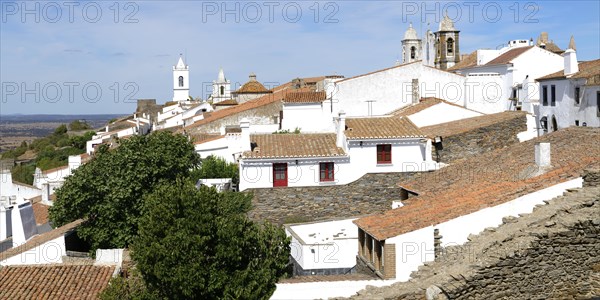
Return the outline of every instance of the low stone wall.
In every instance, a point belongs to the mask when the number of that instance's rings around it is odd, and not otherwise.
[[[524,114],[519,114],[509,119],[486,126],[470,130],[462,133],[445,136],[443,136],[443,150],[439,151],[440,161],[446,163],[465,158],[475,155],[506,147],[519,142],[516,134],[527,130],[526,122],[526,118]],[[432,155],[435,160],[436,152],[434,148]]]
[[[410,180],[415,173],[378,173],[376,174],[367,174],[358,180],[346,185],[319,187],[297,187],[252,189],[248,191],[254,193],[253,208],[248,215],[255,220],[266,220],[278,224],[307,222],[321,220],[356,217],[385,211],[391,209],[392,201],[400,199],[400,188],[397,183]]]
[[[570,190],[560,197],[547,201],[546,205],[537,205],[532,214],[524,214],[517,218],[505,218],[503,225],[497,228],[489,228],[479,235],[470,237],[470,241],[463,245],[444,248],[442,255],[437,261],[426,263],[413,273],[410,281],[395,284],[381,288],[370,287],[359,292],[355,299],[590,299],[600,296],[600,186],[587,184],[584,188]],[[588,172],[585,178],[597,178],[598,172]]]

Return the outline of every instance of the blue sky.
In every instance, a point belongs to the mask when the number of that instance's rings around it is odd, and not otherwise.
[[[216,79],[219,67],[223,67],[227,78],[236,86],[247,82],[249,72],[255,72],[259,81],[272,85],[289,81],[293,78],[337,74],[348,77],[392,66],[400,53],[400,42],[410,21],[421,34],[428,27],[435,31],[445,10],[460,32],[460,51],[464,54],[480,48],[496,48],[512,39],[536,39],[540,32],[547,31],[551,39],[563,49],[567,46],[571,35],[575,36],[579,61],[600,58],[600,5],[598,1],[488,1],[482,2],[384,1],[271,1],[267,2],[235,1],[141,1],[121,2],[109,1],[55,2],[35,1],[21,2],[1,1],[0,24],[0,77],[2,84],[1,114],[24,113],[92,114],[101,113],[129,113],[135,111],[135,98],[154,98],[161,104],[172,98],[172,67],[183,52],[190,67],[191,96],[206,98],[210,82]]]

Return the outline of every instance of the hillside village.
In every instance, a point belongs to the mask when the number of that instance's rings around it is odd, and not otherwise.
[[[348,77],[336,74],[294,79],[269,89],[260,82],[260,74],[249,73],[248,81],[235,91],[223,68],[217,71],[208,99],[195,99],[189,95],[193,70],[182,55],[173,67],[173,98],[162,104],[153,99],[139,99],[135,113],[110,123],[87,141],[85,154],[70,156],[67,165],[34,173],[33,186],[14,181],[9,170],[2,170],[0,212],[0,290],[16,300],[34,287],[42,296],[67,290],[94,298],[108,285],[108,281],[131,267],[127,249],[99,249],[94,261],[85,260],[75,246],[73,235],[82,219],[54,229],[48,218],[48,210],[56,199],[55,192],[76,169],[90,161],[104,144],[113,149],[125,138],[165,131],[186,136],[202,160],[212,155],[239,166],[239,183],[223,178],[203,178],[200,183],[224,190],[253,193],[250,219],[282,225],[291,241],[291,278],[281,279],[271,299],[306,299],[354,296],[363,299],[438,299],[504,297],[521,293],[522,297],[581,299],[600,296],[600,59],[579,62],[574,36],[568,45],[555,45],[545,31],[535,40],[516,37],[497,50],[484,45],[471,53],[460,53],[460,31],[446,15],[435,32],[428,31],[421,38],[410,23],[401,42],[401,61],[392,62],[388,68]],[[554,288],[543,281],[563,277],[570,281]],[[450,252],[468,248],[474,260]],[[524,258],[525,266],[514,258]],[[522,244],[510,244],[513,238]]]

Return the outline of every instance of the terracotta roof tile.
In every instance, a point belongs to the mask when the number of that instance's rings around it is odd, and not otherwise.
[[[235,114],[252,109],[253,109],[274,103],[278,101],[282,101],[285,95],[290,92],[306,91],[310,91],[310,89],[300,89],[296,90],[288,89],[283,89],[271,94],[268,94],[241,104],[220,110],[214,111],[209,114],[204,114],[205,118],[197,121],[185,128],[193,128],[198,127]]]
[[[71,265],[43,265],[39,266],[16,266],[2,267],[0,270],[0,298],[16,300],[21,299],[96,299],[101,291],[106,288],[111,278],[114,271],[115,266]]]
[[[0,253],[0,262],[11,257],[18,255],[52,240],[57,238],[74,229],[80,225],[84,221],[80,219],[64,225],[50,231],[33,237],[23,244],[12,248],[4,252]]]
[[[194,144],[197,145],[220,139],[225,137],[225,135],[215,135],[207,134],[203,134],[201,135],[196,135],[196,137],[194,140]]]
[[[579,71],[568,78],[584,78],[590,81],[586,85],[600,84],[600,59],[597,60],[581,62],[578,63]],[[564,70],[559,71],[555,72],[536,79],[538,81],[557,79],[565,79]]]
[[[259,134],[257,135],[251,135],[251,141],[257,143],[257,147],[252,151],[243,152],[243,158],[252,158],[256,159],[263,158],[292,158],[315,157],[321,157],[344,156],[345,152],[340,148],[336,146],[336,134]]]
[[[545,136],[473,157],[434,172],[416,174],[413,181],[399,184],[409,186],[420,195],[404,201],[405,206],[379,214],[355,220],[357,225],[378,240],[382,240],[432,225],[438,224],[479,210],[486,207],[496,206],[519,197],[580,176],[584,168],[600,166],[600,129],[595,128],[572,127],[567,129],[554,132]],[[551,154],[552,166],[541,175],[537,175],[539,171],[534,162],[534,146],[536,142],[551,142]]]
[[[525,118],[526,113],[517,111],[508,111],[499,113],[474,117],[428,126],[420,128],[426,135],[431,137],[436,136],[450,136],[466,132],[478,128],[484,127],[516,118]]]
[[[241,88],[234,92],[232,92],[236,94],[243,93],[270,93],[270,91],[265,88],[264,85],[259,82],[255,80],[251,80],[247,82],[241,87]]]
[[[468,68],[473,67],[477,65],[477,51],[474,51],[462,59],[460,61],[450,68],[448,68],[448,71],[452,71],[464,68]]]
[[[361,139],[382,139],[407,138],[424,137],[424,135],[408,118],[391,116],[392,117],[379,117],[357,118],[350,118],[346,119],[346,127],[345,134],[348,140]]]
[[[323,91],[318,92],[308,91],[301,92],[291,92],[286,94],[283,98],[283,103],[314,103],[323,102],[326,98],[326,93]]]
[[[512,59],[513,60],[530,49],[534,47],[535,46],[527,46],[525,47],[521,47],[509,50],[492,60],[485,64],[486,66],[497,65],[507,64],[512,63]]]
[[[49,206],[41,203],[42,202],[37,202],[32,204],[34,215],[36,222],[37,225],[40,225],[45,224],[49,222],[48,212],[49,208]]]

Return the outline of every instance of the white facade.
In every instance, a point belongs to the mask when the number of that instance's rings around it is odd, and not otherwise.
[[[24,184],[16,182],[13,182],[12,177],[10,170],[2,169],[4,170],[0,170],[0,205],[4,205],[6,206],[14,204],[18,204],[22,203],[26,200],[40,195],[42,191],[37,187]]]
[[[356,219],[346,219],[342,220],[315,223],[305,224],[296,224],[286,226],[286,232],[291,238],[291,255],[294,260],[304,271],[330,269],[340,269],[338,268],[351,269],[356,265],[356,255],[358,251],[358,232],[357,227],[352,221]]]
[[[297,127],[303,133],[334,132],[333,123],[333,116],[331,113],[331,107],[321,102],[315,102],[313,103],[284,103],[283,106],[282,130],[288,130],[293,132]]]
[[[426,262],[434,260],[434,247],[433,243],[434,229],[438,229],[442,237],[442,247],[464,244],[470,234],[479,234],[487,227],[496,227],[502,224],[502,218],[509,216],[517,217],[523,213],[531,213],[536,205],[543,204],[547,200],[560,196],[568,189],[582,187],[583,180],[579,178],[572,180],[549,187],[517,198],[513,200],[493,207],[489,207],[448,221],[423,228],[394,237],[386,239],[385,244],[395,244],[396,252],[396,281],[407,281],[410,277],[411,272],[415,271]]]
[[[421,62],[415,62],[337,81],[331,89],[333,101],[333,111],[335,115],[342,110],[346,112],[348,116],[373,116],[384,115],[417,101],[421,98],[432,97],[440,98],[459,105],[464,105],[464,97],[465,77],[423,65]],[[418,80],[417,90],[413,96],[413,79]],[[325,100],[324,106],[332,105],[330,101]]]
[[[180,102],[189,100],[189,66],[185,64],[181,56],[178,61],[177,65],[173,66],[173,97],[172,101],[176,101]]]
[[[533,80],[542,76],[563,69],[563,60],[561,56],[537,47],[533,47],[516,57],[506,64],[482,65],[461,69],[456,72],[467,76],[466,85],[466,108],[482,112],[488,114],[517,109],[515,105],[520,106],[527,103],[523,108],[531,113],[530,103],[537,103],[539,99],[539,92]],[[499,56],[516,47],[507,47],[499,51],[495,50],[478,50],[478,63],[487,63],[494,59],[496,54]]]

